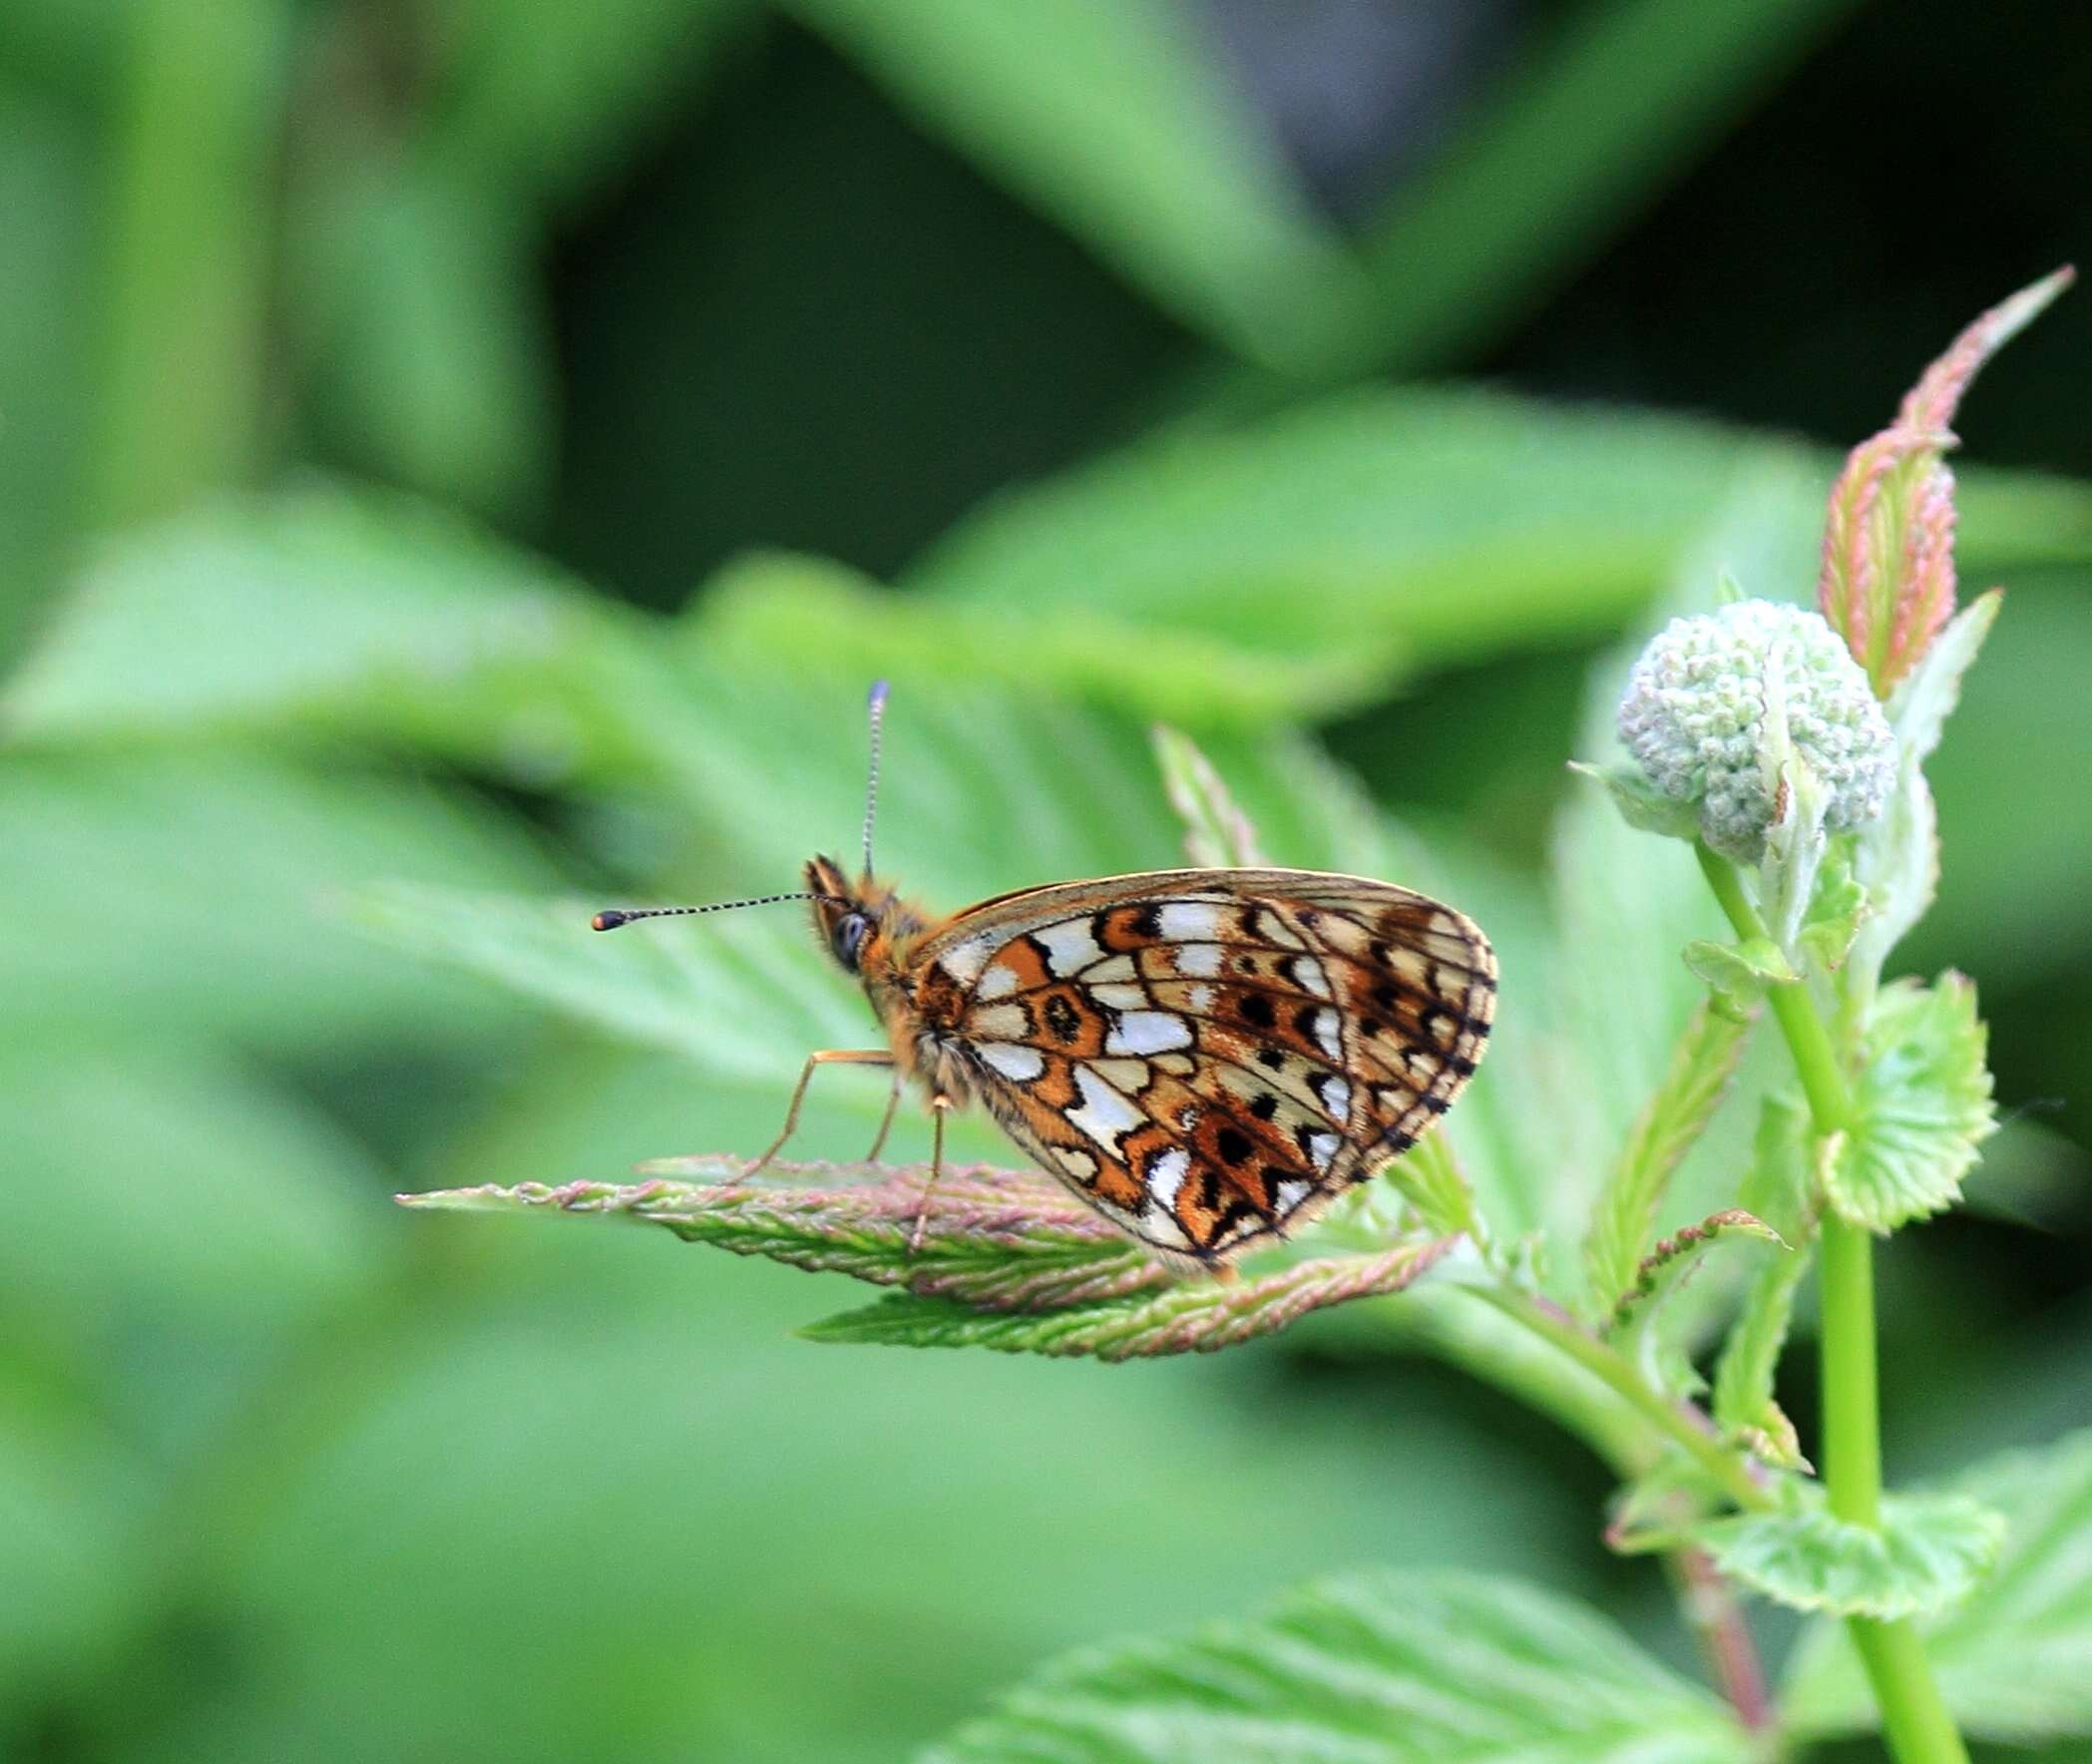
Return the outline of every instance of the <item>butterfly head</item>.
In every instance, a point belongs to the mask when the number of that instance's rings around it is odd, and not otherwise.
[[[816,931],[834,960],[848,972],[870,980],[886,973],[896,963],[898,947],[925,928],[925,921],[889,888],[875,879],[869,870],[852,880],[833,859],[818,855],[806,865],[805,876]]]

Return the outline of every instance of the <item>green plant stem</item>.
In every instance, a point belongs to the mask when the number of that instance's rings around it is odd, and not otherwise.
[[[240,480],[259,454],[272,159],[283,97],[285,54],[293,19],[283,0],[142,0],[111,15],[125,22],[116,36],[118,109],[109,146],[99,320],[100,436],[83,512],[89,526],[113,526],[177,509],[198,493]]]
[[[1848,1524],[1879,1527],[1882,1483],[1872,1241],[1867,1231],[1826,1211],[1821,1228],[1821,1360],[1825,1472],[1832,1512]],[[1911,1624],[1851,1618],[1847,1625],[1866,1668],[1897,1764],[1966,1764],[1966,1751]],[[1769,987],[1768,1000],[1806,1094],[1816,1133],[1825,1139],[1849,1129],[1854,1114],[1849,1086],[1826,1028],[1803,981]],[[1762,919],[1748,898],[1734,866],[1702,844],[1695,846],[1701,867],[1733,928],[1745,940],[1767,936]]]
[[[1526,1295],[1491,1286],[1469,1289],[1543,1339],[1599,1381],[1698,1463],[1734,1502],[1749,1511],[1769,1507],[1772,1499],[1736,1453],[1727,1449],[1695,1415],[1652,1388],[1628,1360],[1564,1314]]]

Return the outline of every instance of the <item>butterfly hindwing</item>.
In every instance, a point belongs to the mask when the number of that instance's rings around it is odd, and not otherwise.
[[[952,919],[916,955],[934,1031],[963,1051],[990,1111],[1040,1163],[1128,1233],[1169,1256],[1214,1262],[1306,1218],[1426,1133],[1475,1069],[1493,1011],[1495,967],[1484,938],[1465,918],[1415,892],[1364,879],[1278,869],[1163,872],[1032,890],[985,903]]]

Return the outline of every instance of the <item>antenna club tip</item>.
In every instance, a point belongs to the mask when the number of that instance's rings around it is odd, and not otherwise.
[[[628,923],[630,915],[624,911],[612,909],[599,912],[592,917],[590,923],[593,930],[603,932],[614,930]]]
[[[890,689],[889,680],[880,677],[872,683],[868,694],[867,703],[869,708],[877,708],[885,702]]]

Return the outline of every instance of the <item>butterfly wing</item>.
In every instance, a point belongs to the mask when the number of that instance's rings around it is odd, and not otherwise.
[[[916,952],[917,1002],[932,1033],[962,1056],[990,1112],[1042,1165],[1128,1233],[1166,1256],[1212,1264],[1305,1218],[1419,1139],[1449,1107],[1481,1057],[1493,1012],[1496,970],[1488,944],[1470,920],[1427,897],[1380,881],[1314,872],[1248,869],[1171,871],[1034,889],[988,901],[953,918]]]

